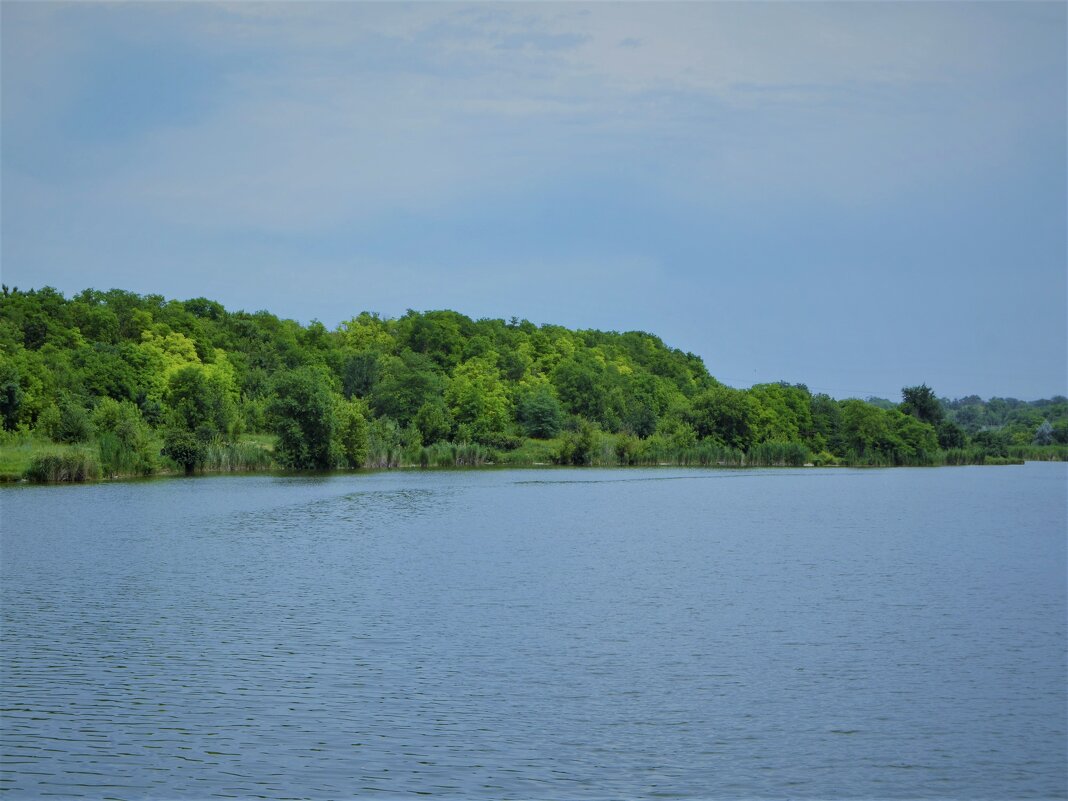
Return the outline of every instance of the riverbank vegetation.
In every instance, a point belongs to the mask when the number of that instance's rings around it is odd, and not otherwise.
[[[363,312],[330,331],[316,320],[306,326],[265,312],[231,312],[207,298],[179,301],[121,291],[87,290],[69,299],[52,289],[21,291],[3,288],[0,301],[0,478],[54,481],[206,471],[291,470],[553,464],[584,465],[914,465],[1008,463],[1034,458],[1065,459],[1068,454],[1068,400],[940,399],[924,384],[903,389],[901,402],[832,398],[799,384],[771,383],[738,390],[715,380],[698,356],[671,348],[651,333],[574,330],[520,320],[472,319],[453,311],[410,312],[394,320]]]

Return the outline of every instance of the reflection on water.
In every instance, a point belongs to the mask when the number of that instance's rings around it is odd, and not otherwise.
[[[4,490],[1,558],[3,631],[0,787],[12,798],[337,798],[418,794],[483,798],[830,797],[967,798],[1066,796],[1065,585],[1065,465],[1029,465],[1023,468],[856,471],[585,470],[394,473],[313,478],[255,476]]]

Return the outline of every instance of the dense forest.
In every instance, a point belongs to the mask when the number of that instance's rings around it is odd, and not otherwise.
[[[408,312],[395,320],[364,312],[331,330],[315,320],[306,326],[265,312],[232,312],[206,298],[179,301],[118,290],[87,290],[69,299],[52,288],[24,291],[4,287],[0,296],[0,471],[9,479],[68,480],[169,471],[340,468],[493,464],[918,465],[1006,462],[1026,458],[1064,458],[1068,447],[1068,400],[1063,397],[1028,403],[1011,399],[940,399],[926,384],[903,388],[901,401],[835,399],[797,384],[771,383],[738,390],[716,381],[698,356],[671,348],[651,333],[574,330],[520,320],[473,319],[453,311]]]

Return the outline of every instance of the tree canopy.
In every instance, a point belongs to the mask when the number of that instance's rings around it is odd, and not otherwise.
[[[5,290],[0,297],[0,423],[6,431],[37,432],[57,442],[83,442],[108,436],[112,446],[132,449],[142,467],[150,462],[152,436],[174,460],[192,470],[213,443],[234,443],[247,434],[274,434],[277,460],[288,467],[321,469],[392,461],[395,449],[451,443],[508,451],[529,442],[552,441],[556,460],[585,464],[599,434],[612,436],[621,461],[630,464],[645,447],[655,454],[714,447],[740,454],[784,452],[859,463],[924,464],[941,451],[977,447],[999,452],[1014,446],[1056,446],[1068,442],[1068,401],[1063,397],[1029,403],[1006,398],[942,400],[925,384],[903,388],[901,404],[813,395],[804,385],[768,383],[741,390],[716,381],[699,357],[670,347],[651,333],[578,330],[514,319],[473,319],[454,311],[409,312],[394,320],[364,311],[331,330],[317,320],[305,325],[264,312],[231,311],[206,297],[180,301],[116,290],[87,290],[69,299],[48,287],[32,291]]]

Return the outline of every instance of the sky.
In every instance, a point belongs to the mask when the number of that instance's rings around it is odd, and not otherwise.
[[[1066,3],[362,3],[49,3],[4,1],[0,7],[0,278],[22,289],[54,286],[69,296],[89,287],[218,300],[228,307],[335,325],[365,310],[396,317],[411,308],[606,330],[645,330],[702,357],[713,376],[735,387],[783,379],[840,397],[899,397],[901,387],[926,382],[940,395],[1035,398],[1068,393],[1068,122]]]

